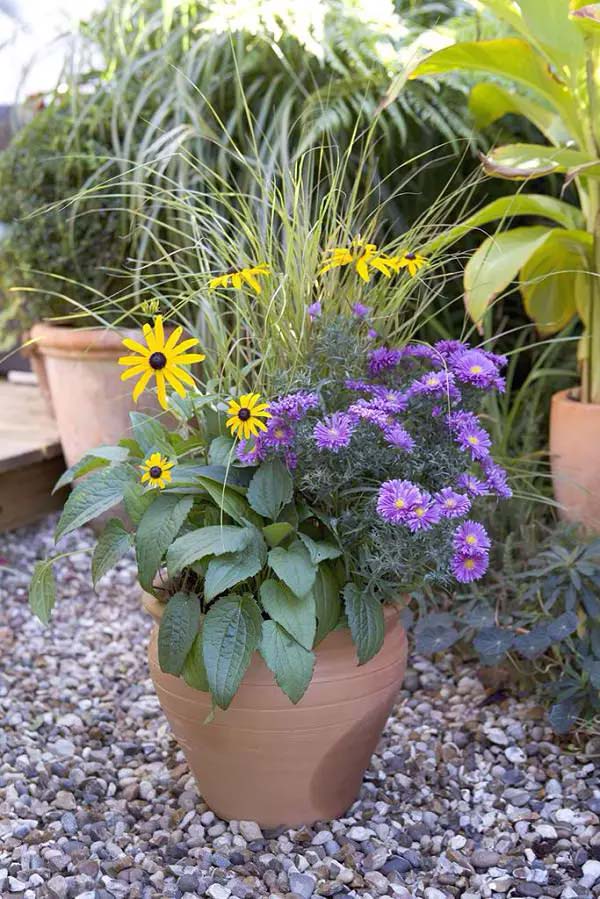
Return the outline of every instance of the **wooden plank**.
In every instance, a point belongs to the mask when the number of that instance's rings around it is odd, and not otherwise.
[[[64,470],[64,462],[61,454],[55,457],[16,468],[0,473],[0,532],[8,530],[28,524],[62,507],[68,493],[68,489],[63,489],[54,496],[50,495],[54,485]]]
[[[5,381],[0,381],[0,475],[43,460],[61,458],[61,448],[56,425],[37,386],[10,383]]]

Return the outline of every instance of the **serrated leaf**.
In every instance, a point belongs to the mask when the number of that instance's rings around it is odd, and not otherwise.
[[[276,521],[283,508],[292,501],[293,491],[293,484],[292,479],[287,469],[280,460],[274,459],[261,465],[254,474],[249,486],[247,496],[248,501],[253,509],[262,516]]]
[[[53,559],[36,562],[29,586],[29,604],[32,611],[43,624],[48,624],[56,598],[55,582],[52,567]]]
[[[173,450],[169,440],[167,432],[157,419],[140,412],[130,412],[130,419],[134,438],[142,450],[143,454],[146,455],[152,451],[159,451],[168,456],[173,455]]]
[[[289,522],[276,522],[262,528],[262,533],[267,543],[270,547],[274,547],[278,545],[294,532],[294,528]]]
[[[317,620],[317,628],[314,641],[315,646],[336,627],[339,621],[342,609],[339,585],[335,576],[329,567],[321,564],[318,569],[312,591],[315,601],[315,608]]]
[[[69,485],[73,480],[86,474],[98,468],[104,467],[108,465],[112,462],[123,462],[128,458],[129,452],[126,448],[118,446],[102,446],[88,452],[84,457],[64,472],[58,480],[55,485],[52,492],[53,494],[63,487]]]
[[[220,465],[227,466],[236,457],[231,453],[235,444],[234,440],[226,436],[218,436],[211,442],[208,455],[209,463],[213,465]]]
[[[383,608],[380,602],[368,594],[361,592],[355,584],[347,583],[343,591],[345,609],[351,634],[357,650],[359,665],[366,663],[378,652],[383,643],[385,630]]]
[[[343,555],[342,550],[334,544],[326,541],[316,541],[305,534],[299,532],[298,536],[310,554],[311,560],[316,566],[325,560],[338,558]]]
[[[269,565],[281,580],[298,596],[304,596],[311,590],[315,580],[316,568],[311,561],[308,551],[299,541],[295,541],[288,549],[277,547],[270,550],[268,557]]]
[[[126,485],[131,483],[136,478],[132,468],[126,465],[119,464],[108,467],[90,475],[76,485],[66,502],[55,532],[56,540],[87,523],[122,501]]]
[[[279,624],[304,647],[308,650],[312,648],[316,631],[316,615],[315,600],[312,593],[300,597],[296,595],[284,584],[271,579],[264,582],[260,588],[260,597],[262,605],[271,618]]]
[[[198,482],[206,491],[218,509],[243,526],[249,522],[260,528],[263,524],[262,520],[250,507],[245,498],[232,489],[205,477],[198,477]]]
[[[264,556],[255,543],[240,552],[236,553],[227,553],[210,560],[206,572],[204,584],[204,594],[207,602],[234,586],[257,574],[264,566]]]
[[[202,637],[202,624],[200,630],[196,636],[186,657],[182,670],[181,675],[186,684],[194,689],[204,692],[209,692],[209,685],[203,658]]]
[[[217,705],[223,709],[227,709],[231,702],[251,661],[252,656],[260,641],[262,620],[260,610],[255,600],[249,594],[243,597],[233,595],[219,598],[210,608],[204,621],[203,632],[203,656],[211,693]]]
[[[193,505],[193,497],[172,495],[166,493],[158,496],[144,514],[138,526],[135,538],[136,554],[140,584],[151,593],[153,585],[153,579],[163,560],[165,554],[179,532]]]
[[[177,538],[169,547],[167,553],[167,566],[169,574],[173,577],[185,568],[209,555],[221,555],[225,553],[235,553],[245,548],[255,537],[256,532],[252,529],[228,525],[216,525],[201,528],[191,531]]]
[[[106,524],[98,540],[92,556],[91,568],[93,584],[96,588],[97,581],[115,565],[131,547],[133,542],[133,535],[127,531],[120,519],[112,518]]]
[[[478,632],[474,639],[473,643],[474,647],[484,661],[494,662],[498,660],[503,656],[512,648],[514,641],[514,633],[508,629],[492,626],[484,628]]]
[[[266,664],[273,674],[278,685],[294,704],[298,703],[306,691],[312,677],[315,661],[314,653],[301,646],[294,638],[275,621],[263,621],[262,626],[262,635],[259,650]]]
[[[187,656],[197,635],[200,621],[200,604],[197,595],[180,592],[170,598],[163,613],[159,626],[158,639],[158,657],[161,671],[178,676],[182,671]]]
[[[123,494],[123,502],[127,513],[133,524],[138,525],[148,508],[158,497],[156,491],[151,489],[145,489],[143,485],[138,481],[134,481],[126,484]]]

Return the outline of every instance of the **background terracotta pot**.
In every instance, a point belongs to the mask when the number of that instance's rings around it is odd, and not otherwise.
[[[116,360],[123,354],[122,339],[126,336],[143,341],[141,331],[130,329],[125,330],[87,329],[76,330],[68,327],[42,323],[32,327],[31,336],[36,342],[36,354],[43,359],[46,376],[66,462],[69,467],[80,459],[89,449],[104,444],[113,444],[126,435],[130,427],[129,412],[135,409],[155,413],[160,409],[153,394],[145,391],[136,406],[131,397],[131,382],[120,381],[121,369]]]
[[[347,629],[332,632],[317,648],[314,677],[304,697],[295,707],[280,689],[257,652],[228,711],[217,709],[213,721],[203,724],[212,709],[209,695],[189,688],[181,679],[160,671],[157,655],[157,625],[153,630],[149,651],[150,671],[161,705],[207,803],[221,817],[228,820],[253,820],[266,827],[292,826],[341,816],[357,797],[365,771],[389,715],[406,670],[407,640],[397,609],[385,609],[386,633],[383,649],[370,662],[358,668],[354,646]],[[161,604],[145,593],[143,602],[156,619],[160,616]]]
[[[600,532],[600,405],[580,402],[572,392],[567,390],[554,394],[552,401],[550,435],[550,449],[555,497],[563,508],[562,513],[567,520],[581,523],[592,531]]]

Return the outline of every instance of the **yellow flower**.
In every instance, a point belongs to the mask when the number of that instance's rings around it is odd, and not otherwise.
[[[256,276],[265,276],[271,273],[269,266],[263,263],[251,267],[239,268],[233,267],[223,274],[215,277],[209,282],[209,288],[213,288],[222,287],[226,288],[231,285],[234,289],[241,289],[246,282],[254,291],[257,295],[261,293],[261,286]]]
[[[172,479],[172,475],[170,469],[174,467],[175,462],[171,462],[165,457],[158,452],[154,452],[140,467],[143,473],[141,479],[141,483],[146,483],[152,488],[156,488],[163,489]]]
[[[128,367],[121,375],[121,381],[133,377],[140,376],[133,390],[133,398],[135,403],[154,375],[156,383],[158,399],[163,409],[167,409],[166,382],[183,398],[187,395],[183,384],[194,387],[195,383],[191,375],[180,366],[202,361],[207,357],[199,353],[190,353],[186,351],[200,342],[195,338],[189,338],[178,344],[184,328],[179,325],[165,341],[162,315],[155,318],[154,329],[148,323],[142,327],[147,347],[129,338],[123,339],[123,346],[137,354],[120,357],[118,363]]]
[[[378,252],[375,244],[365,243],[357,236],[349,248],[334,248],[328,251],[329,257],[319,272],[319,276],[334,268],[349,265],[354,265],[359,276],[366,282],[370,281],[370,268],[376,269],[388,278],[391,274],[390,261],[383,255]]]
[[[386,261],[391,268],[397,272],[404,268],[408,270],[409,275],[413,277],[427,262],[426,258],[420,254],[415,252],[404,252],[401,256],[395,257],[388,257]]]
[[[260,394],[247,394],[240,396],[238,401],[230,400],[227,412],[229,416],[225,425],[231,429],[232,434],[245,439],[256,436],[258,432],[266,430],[266,425],[261,419],[271,417],[267,403],[260,403]]]

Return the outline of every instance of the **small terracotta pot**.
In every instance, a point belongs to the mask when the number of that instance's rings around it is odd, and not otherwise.
[[[102,444],[116,444],[130,429],[129,412],[135,409],[155,413],[160,410],[152,392],[145,392],[136,406],[131,397],[131,382],[121,382],[120,377],[122,370],[116,361],[124,352],[122,338],[128,336],[138,340],[143,339],[139,330],[80,329],[41,323],[32,328],[31,337],[36,341],[34,355],[38,353],[43,360],[55,415],[67,465],[71,466],[89,450]]]
[[[550,431],[550,450],[555,498],[561,504],[563,517],[570,521],[581,523],[591,531],[600,532],[600,404],[582,403],[572,391],[565,390],[554,395],[552,401]]]
[[[357,666],[355,649],[347,628],[329,634],[317,648],[314,676],[302,700],[295,706],[280,689],[260,656],[256,652],[228,711],[217,709],[212,722],[203,724],[212,709],[209,695],[188,687],[183,680],[160,671],[157,654],[158,626],[154,626],[149,649],[150,671],[161,705],[208,805],[225,820],[253,820],[265,827],[292,826],[340,817],[353,803],[359,792],[363,776],[389,715],[406,670],[407,638],[396,608],[385,609],[385,639],[382,649],[367,665]],[[157,621],[164,607],[152,597],[144,593],[144,604]]]
[[[23,346],[20,352],[27,358],[38,383],[39,389],[48,410],[53,417],[54,415],[50,389],[47,376],[44,358],[40,351],[36,343],[29,343],[30,335],[26,333],[23,336]]]

